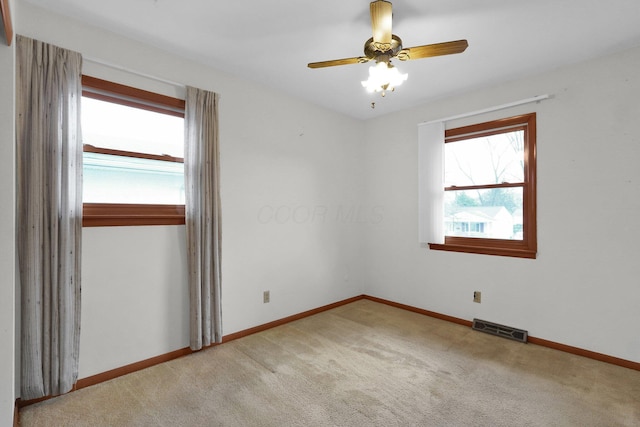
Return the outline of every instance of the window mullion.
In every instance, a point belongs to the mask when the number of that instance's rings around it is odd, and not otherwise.
[[[88,144],[84,144],[83,149],[84,152],[89,152],[93,153],[111,155],[129,157],[164,161],[180,163],[184,163],[184,159],[167,155],[157,155],[146,153],[127,151],[97,147]]]
[[[525,187],[527,183],[520,182],[518,183],[512,183],[490,184],[483,185],[461,186],[451,186],[443,188],[446,191],[454,191],[475,190],[503,188]]]

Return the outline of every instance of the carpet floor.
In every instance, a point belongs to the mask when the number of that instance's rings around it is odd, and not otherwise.
[[[524,344],[478,332],[466,327],[367,300],[362,300],[328,311],[24,408],[20,412],[22,426],[429,426],[640,426],[640,372],[530,344]]]

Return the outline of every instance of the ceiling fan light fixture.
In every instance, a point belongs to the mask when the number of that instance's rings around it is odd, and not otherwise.
[[[370,67],[368,80],[361,82],[368,92],[381,92],[384,98],[387,90],[392,91],[407,79],[408,74],[402,74],[391,64],[390,59],[396,59],[403,61],[414,60],[424,58],[463,53],[469,45],[466,39],[411,47],[407,48],[403,47],[401,38],[392,33],[392,21],[393,15],[391,2],[384,0],[375,0],[370,3],[370,13],[373,36],[365,42],[363,56],[309,63],[308,67],[313,69],[353,64],[358,64],[373,61],[377,62],[375,66]]]
[[[382,92],[383,97],[387,91],[393,91],[396,87],[401,85],[408,78],[408,74],[401,74],[398,69],[393,66],[389,60],[388,62],[380,61],[373,66],[369,67],[369,79],[361,82],[363,87],[365,87],[369,93],[378,92]]]

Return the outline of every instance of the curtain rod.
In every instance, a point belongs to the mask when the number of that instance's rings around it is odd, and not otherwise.
[[[83,56],[83,61],[85,61],[99,65],[105,66],[114,69],[149,79],[180,88],[186,88],[186,85],[151,75],[137,71],[133,70],[129,68],[93,58],[89,57]]]
[[[418,125],[426,125],[440,122],[444,122],[456,119],[464,118],[486,113],[521,105],[535,102],[539,102],[546,99],[550,99],[550,95],[544,94],[520,100],[483,109],[457,115],[447,117],[435,120],[428,121],[419,123]]]

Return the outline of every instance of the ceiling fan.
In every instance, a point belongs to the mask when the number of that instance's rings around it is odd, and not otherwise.
[[[406,79],[407,75],[401,75],[391,64],[391,59],[396,58],[402,61],[438,56],[461,53],[469,46],[467,40],[460,40],[413,47],[403,48],[401,39],[392,32],[392,3],[382,0],[370,2],[370,12],[373,37],[366,41],[364,47],[364,56],[310,63],[307,65],[311,69],[368,62],[375,60],[376,66],[370,68],[370,79],[361,83],[371,91],[381,91],[383,96],[386,90],[393,90],[394,86],[401,84]]]

